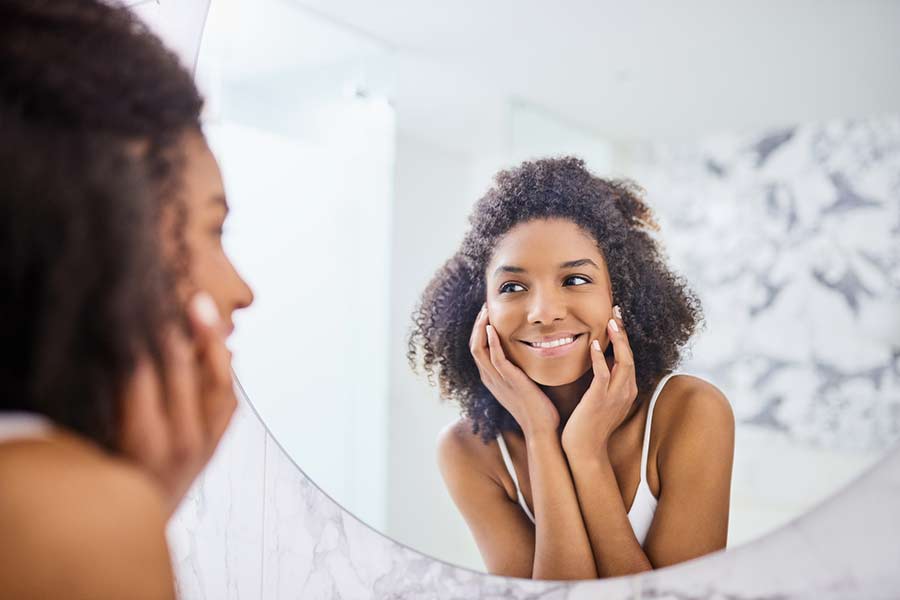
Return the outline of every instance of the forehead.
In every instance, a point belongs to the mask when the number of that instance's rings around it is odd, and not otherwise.
[[[224,186],[218,164],[202,135],[194,132],[189,132],[184,137],[182,143],[183,161],[183,179],[189,193],[189,199],[202,202],[208,198],[222,195]]]
[[[595,240],[590,234],[573,222],[565,219],[539,219],[518,224],[501,237],[495,246],[488,268],[490,274],[498,265],[504,265],[520,267],[530,271],[545,269],[557,270],[560,263],[589,257],[600,265],[603,258]]]

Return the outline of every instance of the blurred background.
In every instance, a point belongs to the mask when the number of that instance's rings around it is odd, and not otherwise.
[[[704,2],[487,2],[419,3],[407,1],[212,0],[202,42],[183,53],[200,52],[196,76],[207,97],[205,128],[223,169],[232,212],[225,244],[256,292],[257,302],[238,321],[233,343],[237,376],[272,435],[314,482],[359,518],[406,545],[456,564],[483,569],[471,536],[445,490],[435,463],[436,433],[459,415],[406,362],[406,337],[414,304],[435,270],[454,252],[465,230],[468,212],[497,170],[534,157],[575,153],[599,176],[633,178],[644,187],[662,226],[660,237],[675,268],[690,280],[705,305],[708,326],[694,341],[682,370],[708,378],[728,395],[738,420],[729,547],[776,529],[850,482],[900,437],[900,132],[900,1]],[[137,6],[151,22],[158,3]]]

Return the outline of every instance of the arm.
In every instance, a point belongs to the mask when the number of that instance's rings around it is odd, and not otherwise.
[[[575,485],[558,437],[554,432],[545,436],[526,436],[529,461],[529,472],[533,496],[536,537],[534,548],[534,566],[532,577],[536,579],[575,579],[594,578],[598,576]]]
[[[590,350],[594,377],[590,386],[567,423],[563,433],[563,442],[577,492],[577,497],[587,530],[598,575],[602,577],[630,574],[651,570],[653,566],[634,535],[607,452],[607,445],[610,434],[619,426],[627,415],[637,394],[633,358],[622,327],[611,319],[607,327],[609,338],[614,347],[615,363],[611,372],[598,340],[592,341]]]
[[[529,458],[529,477],[532,485],[536,522],[534,529],[519,507],[507,495],[501,482],[484,470],[485,461],[479,460],[448,436],[442,438],[440,449],[442,472],[450,492],[472,531],[487,566],[492,573],[549,579],[571,579],[596,578],[596,571],[567,463],[558,438],[559,415],[552,403],[526,374],[506,358],[497,334],[488,322],[487,311],[484,307],[476,319],[470,341],[470,348],[482,381],[491,393],[510,413],[523,430]]]
[[[726,397],[709,383],[704,383],[680,400],[666,437],[660,446],[657,461],[660,478],[660,496],[655,516],[644,545],[647,555],[657,568],[685,561],[725,548],[727,539],[734,446],[734,417]]]
[[[713,385],[705,384],[678,398],[677,414],[668,428],[669,432],[659,450],[660,495],[655,515],[643,547],[639,545],[630,526],[608,457],[601,451],[575,461],[572,467],[600,577],[630,574],[683,562],[725,548],[727,537],[731,476],[734,442],[734,419],[728,401]]]
[[[534,497],[537,526],[533,526],[518,504],[512,500],[501,482],[489,473],[475,448],[483,442],[468,430],[464,421],[443,430],[438,443],[438,458],[443,478],[455,503],[471,531],[488,570],[492,574],[525,578],[566,579],[596,578],[596,572],[571,480],[558,440],[547,437],[529,443],[529,469]]]
[[[611,464],[604,451],[599,451],[592,456],[572,459],[571,463],[579,501],[585,521],[599,577],[607,577],[631,574],[652,570],[653,565],[634,535],[617,483]]]
[[[734,420],[728,402],[715,387],[705,383],[697,385],[678,399],[677,414],[668,427],[670,434],[661,446],[658,458],[661,486],[656,513],[643,548],[634,536],[606,450],[608,434],[627,412],[626,408],[636,395],[633,360],[624,329],[618,321],[618,328],[609,327],[610,338],[615,348],[616,361],[611,375],[598,348],[593,352],[596,389],[589,389],[576,411],[582,410],[579,418],[573,413],[571,430],[563,434],[599,575],[603,577],[630,574],[684,561],[724,547],[727,535],[728,511],[734,439]]]
[[[204,292],[195,294],[188,308],[192,331],[190,338],[174,326],[166,333],[163,370],[158,369],[149,355],[142,356],[125,386],[120,422],[119,443],[122,454],[150,475],[163,491],[168,517],[173,514],[186,493],[212,456],[229,423],[237,404],[231,372],[231,354],[225,343],[225,336],[212,299]]]
[[[511,502],[501,481],[493,477],[484,467],[475,450],[475,444],[482,444],[481,440],[467,430],[465,423],[461,421],[446,428],[440,435],[438,441],[438,462],[442,476],[452,499],[466,522],[474,538],[489,574],[525,578],[532,577],[534,553],[534,531],[527,517],[515,502]]]

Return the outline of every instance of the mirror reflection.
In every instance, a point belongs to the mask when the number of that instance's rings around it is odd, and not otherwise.
[[[896,37],[873,35],[889,17],[859,8],[823,6],[817,30],[795,8],[741,8],[743,19],[707,11],[705,22],[600,5],[565,14],[521,6],[513,21],[486,8],[475,21],[461,9],[446,9],[439,22],[424,8],[407,7],[402,19],[351,3],[213,2],[197,74],[210,102],[204,128],[221,163],[233,216],[225,242],[257,299],[237,320],[235,371],[272,435],[312,480],[356,516],[402,543],[449,562],[496,573],[555,578],[600,577],[668,565],[757,538],[790,521],[847,484],[897,439],[900,426],[899,222],[900,120],[889,112],[900,96],[883,57],[896,55]],[[838,51],[831,42],[846,20],[847,10],[861,23],[858,43]],[[801,38],[759,46],[774,21],[793,27]],[[814,65],[834,64],[834,81],[813,87],[803,77]],[[879,82],[849,97],[839,92],[853,77]]]

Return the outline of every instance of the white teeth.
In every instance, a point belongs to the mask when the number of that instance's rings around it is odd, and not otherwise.
[[[566,337],[550,342],[532,342],[531,345],[538,348],[551,348],[560,346],[574,342],[574,337]]]

